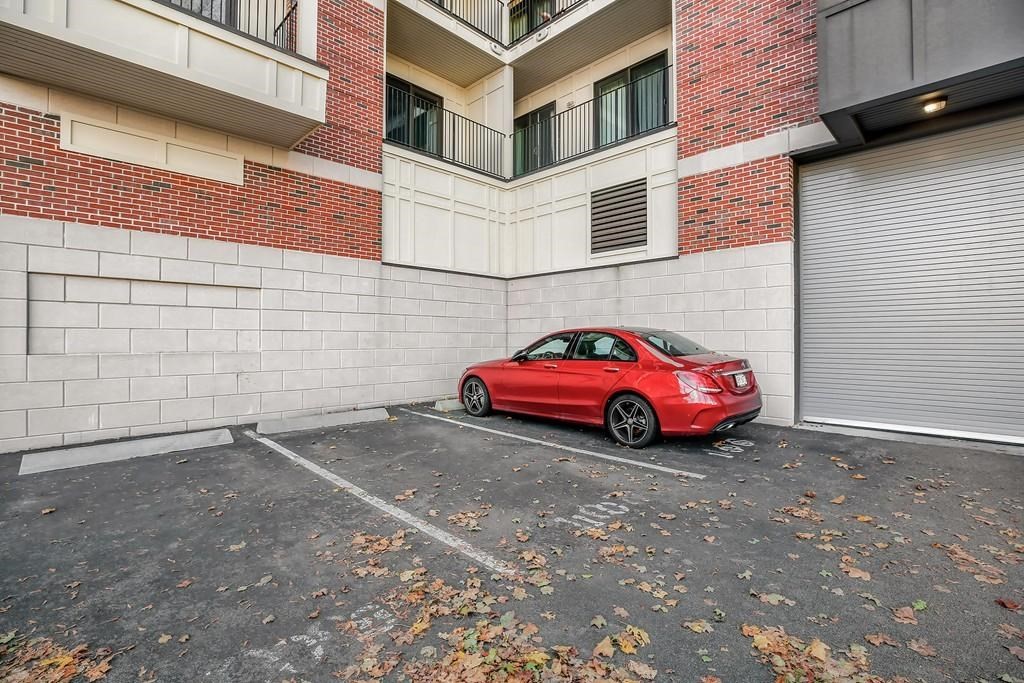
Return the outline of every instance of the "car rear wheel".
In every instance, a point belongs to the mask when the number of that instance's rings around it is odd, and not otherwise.
[[[647,401],[639,396],[632,394],[626,394],[616,398],[609,404],[606,414],[606,426],[613,439],[620,444],[632,448],[643,448],[648,445],[658,436],[659,430],[657,418],[653,409]]]
[[[467,412],[471,415],[479,417],[489,414],[491,410],[491,403],[488,390],[482,380],[472,377],[463,384],[462,402]]]

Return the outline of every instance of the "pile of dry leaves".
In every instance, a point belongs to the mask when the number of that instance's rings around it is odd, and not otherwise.
[[[6,683],[59,683],[72,680],[79,676],[90,682],[102,680],[110,669],[110,662],[114,655],[109,649],[104,648],[90,655],[88,646],[83,644],[69,650],[47,638],[35,638],[31,640],[15,631],[0,635],[0,679]]]

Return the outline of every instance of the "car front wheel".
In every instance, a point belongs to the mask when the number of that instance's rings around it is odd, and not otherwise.
[[[462,398],[462,402],[467,412],[471,415],[477,417],[484,416],[491,412],[491,404],[488,390],[482,381],[476,377],[472,377],[466,381],[463,387]]]
[[[616,398],[609,404],[606,415],[606,426],[610,434],[615,441],[624,446],[637,449],[646,447],[657,437],[659,428],[656,415],[653,409],[647,401],[641,397],[633,394],[626,394]]]

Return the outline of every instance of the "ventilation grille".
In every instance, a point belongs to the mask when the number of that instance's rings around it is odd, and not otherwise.
[[[627,248],[645,246],[647,242],[647,187],[646,178],[593,192],[591,204],[591,253],[598,253]]]

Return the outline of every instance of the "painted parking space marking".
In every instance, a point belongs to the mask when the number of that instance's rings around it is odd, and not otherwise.
[[[568,518],[559,516],[553,519],[553,523],[568,525],[580,528],[601,527],[616,516],[627,515],[631,510],[628,506],[622,503],[606,501],[595,503],[577,505],[577,513]]]
[[[268,447],[348,493],[429,536],[457,550],[477,563],[495,572],[503,574],[515,574],[516,570],[504,562],[473,546],[467,542],[369,493],[363,489],[270,439],[259,435],[249,429],[243,433],[248,437]]]
[[[627,465],[648,469],[665,473],[675,476],[683,476],[689,478],[701,480],[706,479],[705,475],[619,457],[542,440],[451,419],[410,410],[402,407],[401,411],[417,416],[449,423],[458,426],[516,439],[527,442]]]

